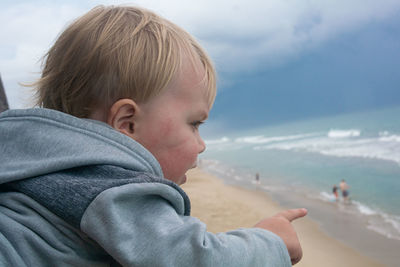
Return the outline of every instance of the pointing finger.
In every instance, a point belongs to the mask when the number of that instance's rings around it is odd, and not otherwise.
[[[301,209],[292,209],[283,211],[275,215],[278,216],[282,216],[284,217],[291,222],[292,221],[299,218],[304,217],[307,213],[308,212],[307,209],[303,208],[299,208]]]

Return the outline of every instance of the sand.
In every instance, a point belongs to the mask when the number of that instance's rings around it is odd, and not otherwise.
[[[271,200],[263,191],[251,190],[224,184],[220,179],[197,168],[188,172],[188,182],[182,186],[185,191],[190,197],[192,206],[192,216],[196,217],[207,224],[208,231],[216,233],[227,231],[243,227],[251,227],[261,219],[272,215],[284,209]],[[324,233],[315,222],[306,217],[295,221],[293,224],[296,230],[303,249],[303,258],[296,266],[320,266],[328,267],[349,266],[353,267],[380,266],[384,266],[333,238]]]

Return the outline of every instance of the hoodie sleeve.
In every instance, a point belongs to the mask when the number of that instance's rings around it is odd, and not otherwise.
[[[80,229],[97,242],[116,260],[124,266],[252,266],[291,266],[289,255],[285,245],[280,237],[266,230],[255,228],[240,229],[224,233],[215,234],[207,232],[206,225],[194,217],[183,215],[184,209],[184,201],[178,191],[168,185],[156,183],[148,183],[144,184],[130,184],[109,189],[98,195],[88,207],[82,217]]]

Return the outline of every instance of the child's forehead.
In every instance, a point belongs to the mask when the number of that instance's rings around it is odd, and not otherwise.
[[[194,119],[200,121],[207,119],[210,108],[207,96],[207,87],[205,83],[201,81],[201,75],[199,78],[196,72],[188,72],[186,71],[182,73],[187,75],[180,75],[175,79],[162,91],[157,95],[141,106],[143,108],[143,112],[149,114],[156,114],[155,117],[165,117],[167,121],[182,121],[180,118]]]
[[[207,70],[205,63],[201,60],[199,54],[189,54],[189,55],[185,53],[182,57],[182,62],[180,67],[177,72],[172,79],[168,87],[172,87],[178,85],[187,88],[190,93],[191,89],[196,91],[201,90],[206,98],[208,98],[210,108],[215,96],[215,89],[214,78],[209,76],[216,74]]]
[[[187,96],[189,95],[194,97],[201,95],[196,92],[199,91],[204,92],[208,91],[208,84],[204,78],[205,72],[204,67],[198,64],[194,65],[190,64],[183,64],[182,66],[172,78],[168,85],[161,91],[160,95],[170,95],[177,98]]]

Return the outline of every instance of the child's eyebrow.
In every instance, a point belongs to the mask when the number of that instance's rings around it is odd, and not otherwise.
[[[203,110],[201,111],[200,112],[201,120],[206,120],[208,117],[208,112],[204,110]]]
[[[207,120],[208,116],[208,112],[205,110],[200,110],[194,113],[193,114],[194,117],[192,117],[197,119],[195,120],[203,121]]]

